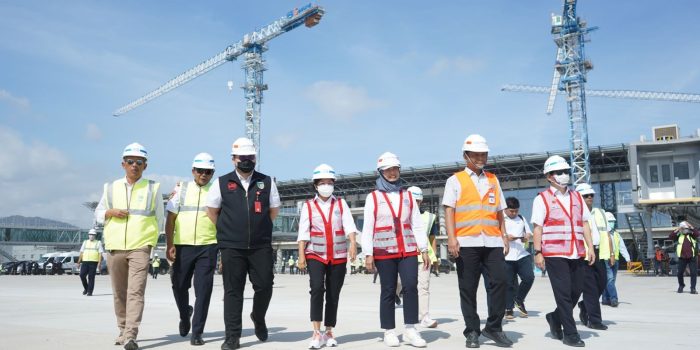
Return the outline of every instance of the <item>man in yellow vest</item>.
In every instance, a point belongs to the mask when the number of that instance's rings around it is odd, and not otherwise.
[[[507,286],[504,257],[508,253],[509,245],[503,233],[505,231],[503,214],[506,204],[499,181],[494,174],[483,170],[487,162],[489,149],[485,139],[479,135],[468,135],[462,147],[462,155],[467,164],[465,169],[448,178],[444,192],[443,202],[448,240],[448,249],[451,255],[457,258],[457,270],[462,312],[466,326],[463,333],[466,338],[466,348],[479,348],[479,336],[483,335],[492,340],[499,346],[510,347],[513,343],[502,330],[502,323],[505,313],[506,290]],[[490,282],[488,304],[489,315],[484,329],[480,331],[480,321],[477,311],[476,295],[483,265],[486,269]]]
[[[677,292],[682,293],[685,286],[684,279],[684,274],[687,266],[690,270],[690,294],[698,294],[696,289],[697,273],[697,241],[700,235],[700,232],[696,229],[687,221],[682,221],[677,229],[670,234],[669,239],[677,241],[676,252],[678,259],[678,271],[677,276],[679,286]]]
[[[184,338],[192,328],[190,343],[197,346],[205,344],[202,337],[207,318],[213,286],[213,281],[218,251],[215,226],[207,215],[205,201],[211,186],[210,182],[216,169],[213,157],[207,153],[199,153],[194,158],[191,169],[193,181],[178,183],[166,206],[167,216],[165,229],[167,246],[166,254],[169,261],[172,261],[172,287],[180,318],[179,333]],[[195,307],[189,306],[189,291],[194,277]]]
[[[616,218],[611,212],[605,212],[605,216],[607,220],[609,233],[612,239],[613,257],[614,264],[606,264],[607,280],[607,284],[602,296],[601,304],[615,307],[619,306],[617,290],[615,286],[620,254],[624,257],[626,262],[630,262],[630,257],[625,245],[619,233],[616,229]],[[601,257],[607,256],[606,255],[601,245],[600,252]]]
[[[154,256],[151,263],[151,269],[152,279],[156,279],[160,272],[160,266],[161,262],[159,257],[158,254],[154,254]]]
[[[103,247],[100,241],[95,239],[96,237],[96,229],[90,229],[88,233],[88,240],[84,241],[80,250],[80,255],[77,263],[80,268],[80,278],[84,288],[83,295],[92,296],[94,288],[95,276],[96,272],[100,270],[102,258],[104,251]]]
[[[95,221],[104,224],[103,234],[105,249],[108,253],[107,262],[112,284],[115,312],[119,334],[115,341],[115,345],[124,345],[125,350],[135,350],[139,348],[136,341],[144,307],[144,299],[151,249],[156,245],[163,220],[164,212],[162,196],[159,183],[141,177],[147,166],[148,154],[145,148],[136,142],[126,146],[122,154],[122,167],[126,176],[104,185],[103,194],[95,210]]]

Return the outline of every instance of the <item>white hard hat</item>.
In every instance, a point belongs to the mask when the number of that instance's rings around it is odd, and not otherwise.
[[[617,221],[614,215],[610,212],[605,212],[606,221]]]
[[[158,257],[158,254],[156,253],[153,255],[156,257]]]
[[[93,228],[94,229],[90,229],[88,233],[88,235],[95,235],[97,234],[95,229]]]
[[[215,169],[215,163],[213,158],[210,154],[206,153],[198,153],[194,158],[192,165],[193,168],[208,169]]]
[[[144,147],[141,144],[137,143],[131,143],[125,147],[122,156],[122,158],[129,156],[132,156],[141,157],[145,159],[148,159],[148,153]]]
[[[393,167],[400,167],[400,162],[398,156],[390,152],[386,152],[379,156],[379,157],[377,161],[377,169],[380,170],[384,170]]]
[[[546,174],[552,171],[561,170],[566,170],[571,168],[568,163],[563,157],[556,155],[551,156],[545,160],[543,173]]]
[[[576,191],[580,193],[582,195],[594,194],[596,193],[595,191],[590,184],[584,183],[582,183],[576,186]]]
[[[462,151],[479,152],[490,152],[485,138],[480,135],[476,134],[472,134],[466,138],[462,147]]]
[[[687,221],[683,221],[681,222],[680,222],[679,226],[680,228],[689,229],[690,227]]]
[[[335,170],[330,166],[326,164],[321,164],[314,169],[312,177],[313,180],[322,179],[331,179],[335,180],[336,178],[335,174]]]
[[[232,150],[231,155],[256,155],[256,151],[255,146],[251,140],[245,137],[242,137],[235,140],[232,145]]]
[[[407,191],[411,192],[412,195],[414,199],[418,201],[423,200],[423,193],[421,189],[419,187],[415,186],[412,186],[408,188]]]

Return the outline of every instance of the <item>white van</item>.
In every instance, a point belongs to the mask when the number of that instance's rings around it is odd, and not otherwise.
[[[51,272],[49,271],[52,271],[53,264],[53,260],[54,258],[59,256],[61,254],[59,253],[46,253],[48,254],[43,254],[38,261],[41,270],[41,274],[46,274]]]
[[[81,252],[75,251],[63,253],[58,256],[61,258],[62,268],[66,273],[71,274],[73,273],[74,269],[77,265],[78,260]]]

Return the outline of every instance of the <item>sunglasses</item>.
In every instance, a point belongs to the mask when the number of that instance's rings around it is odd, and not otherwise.
[[[145,161],[140,159],[136,160],[132,159],[126,159],[125,162],[129,165],[133,165],[135,163],[139,166],[143,166],[141,165],[145,164]]]
[[[213,169],[206,169],[196,168],[194,169],[198,174],[211,175],[215,172],[214,171]]]
[[[593,198],[594,196],[594,194],[585,194],[587,195],[582,195],[583,198]]]
[[[549,173],[556,175],[562,175],[569,172],[567,171],[569,170],[554,170],[556,171],[552,171]]]
[[[255,158],[255,155],[243,155],[239,156],[239,158],[240,161],[253,160],[254,162]]]

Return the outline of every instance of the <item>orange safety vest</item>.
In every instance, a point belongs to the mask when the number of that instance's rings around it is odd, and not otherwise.
[[[546,209],[546,213],[543,226],[542,239],[542,244],[541,248],[543,256],[551,256],[572,255],[575,244],[579,258],[585,256],[583,220],[583,201],[581,196],[577,191],[569,190],[570,201],[568,214],[565,210],[563,206],[551,189],[549,189],[540,193]]]
[[[501,236],[502,234],[497,214],[499,210],[501,193],[496,176],[489,172],[483,171],[489,182],[489,191],[481,198],[479,191],[466,171],[461,171],[455,174],[461,186],[461,194],[456,204],[455,213],[455,220],[456,236],[475,236],[483,233],[489,236]]]
[[[380,260],[405,257],[418,255],[417,243],[412,228],[412,213],[414,201],[410,191],[400,190],[398,214],[393,208],[386,192],[381,192],[374,190],[372,194],[374,205],[373,252],[374,259]],[[379,192],[383,196],[378,196]]]
[[[347,255],[348,247],[342,220],[343,210],[342,199],[332,198],[331,203],[328,220],[316,200],[311,200],[306,202],[309,217],[310,227],[310,240],[306,243],[305,255],[307,259],[312,259],[320,261],[325,264],[345,264],[347,261]],[[317,211],[312,210],[312,202],[315,207]],[[329,256],[328,252],[333,252]]]

